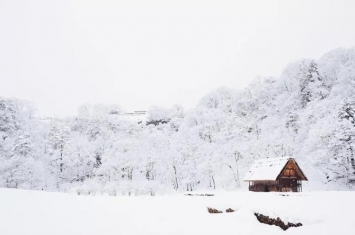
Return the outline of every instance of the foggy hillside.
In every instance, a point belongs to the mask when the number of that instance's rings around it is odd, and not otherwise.
[[[191,191],[199,189],[218,189],[233,190],[244,186],[243,177],[254,160],[261,158],[292,156],[298,161],[310,181],[309,187],[313,189],[354,189],[355,180],[355,48],[350,49],[336,49],[315,60],[303,59],[289,64],[284,70],[280,78],[266,77],[256,78],[248,87],[241,91],[224,88],[217,89],[206,95],[193,110],[186,111],[180,106],[165,108],[153,107],[149,110],[146,122],[127,118],[119,105],[87,105],[79,107],[77,116],[62,119],[54,118],[41,119],[36,116],[34,106],[30,102],[4,97],[0,97],[0,187],[70,192],[75,191],[82,194],[107,193],[111,195],[126,194],[149,194],[153,195],[157,193]]]

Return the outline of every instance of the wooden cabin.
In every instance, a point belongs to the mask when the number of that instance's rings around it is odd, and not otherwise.
[[[254,163],[246,175],[244,181],[249,183],[249,191],[262,192],[302,192],[302,181],[309,181],[297,163],[294,158],[282,157],[284,158],[271,158],[258,160],[254,162]]]

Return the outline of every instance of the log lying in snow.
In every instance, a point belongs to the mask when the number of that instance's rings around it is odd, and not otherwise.
[[[214,196],[214,194],[185,194],[185,196]]]
[[[254,214],[257,218],[260,223],[263,223],[271,225],[279,226],[281,229],[286,230],[291,227],[298,227],[302,226],[302,223],[296,223],[296,224],[288,222],[286,225],[278,216],[276,219],[275,219],[268,216],[263,215],[258,213],[254,213]]]
[[[224,213],[222,211],[212,208],[209,207],[207,208],[209,213]]]

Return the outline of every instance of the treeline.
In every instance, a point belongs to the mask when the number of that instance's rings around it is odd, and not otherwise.
[[[31,103],[16,99],[0,98],[0,187],[31,189],[53,191],[73,191],[85,194],[107,193],[111,195],[130,194],[152,194],[170,192],[192,191],[199,189],[222,189],[231,190],[241,187],[244,174],[255,159],[271,157],[294,156],[302,166],[308,178],[322,187],[353,188],[355,180],[355,49],[337,49],[326,54],[318,60],[301,60],[293,63],[286,67],[280,78],[257,78],[248,87],[241,91],[222,88],[207,94],[193,110],[185,111],[181,106],[175,106],[169,109],[154,107],[149,110],[146,122],[141,122],[125,117],[119,105],[87,105],[79,107],[77,116],[60,119],[54,118],[40,119],[36,117],[34,107]]]

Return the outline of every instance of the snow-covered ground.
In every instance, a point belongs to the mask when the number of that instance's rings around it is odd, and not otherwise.
[[[189,234],[227,234],[308,234],[312,235],[317,234],[354,234],[355,228],[354,205],[355,192],[314,192],[287,194],[277,193],[227,192],[216,193],[213,197],[199,196],[169,195],[163,196],[112,197],[106,196],[80,196],[69,194],[7,189],[0,189],[0,234],[5,235],[77,235],[81,234],[90,235],[137,234],[141,235],[158,234],[178,235]],[[302,227],[289,229],[285,232],[278,227],[261,224],[257,221],[254,212],[262,213],[274,217],[279,217],[283,220],[303,223]],[[207,206],[222,210],[229,208],[236,209],[235,213],[211,214],[207,213]]]

